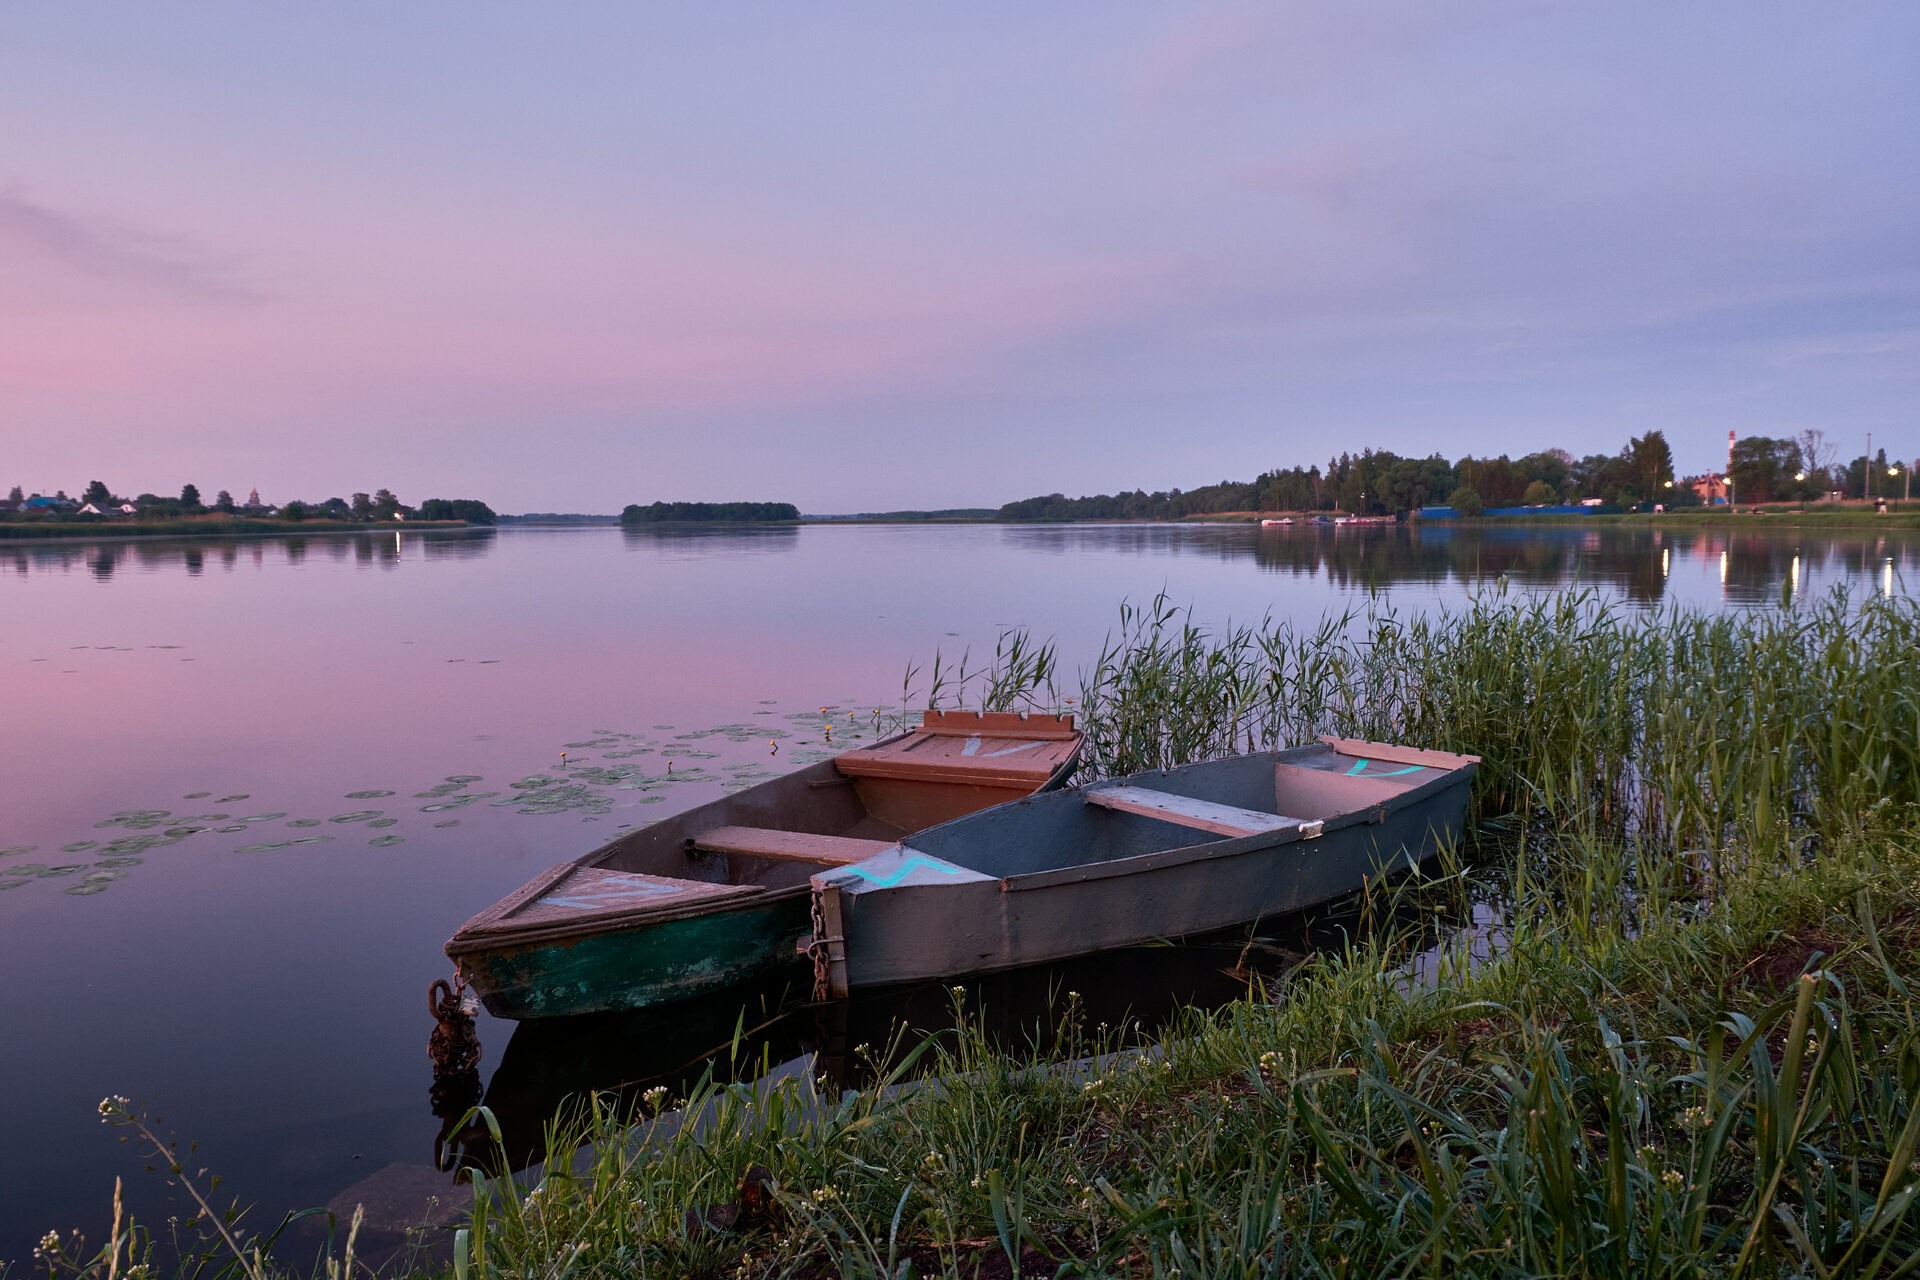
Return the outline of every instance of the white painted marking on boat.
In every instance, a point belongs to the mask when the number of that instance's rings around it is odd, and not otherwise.
[[[989,753],[987,758],[996,758],[1030,750],[1039,747],[1042,743],[1035,741],[1003,748]]]

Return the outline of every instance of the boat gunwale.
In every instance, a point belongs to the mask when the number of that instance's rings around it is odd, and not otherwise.
[[[1470,782],[1477,762],[1468,757],[1464,762],[1386,798],[1318,819],[1303,820],[1300,825],[1142,853],[1123,858],[1075,864],[999,878],[1000,891],[1010,893],[1150,872],[1202,860],[1231,857],[1323,838],[1327,834],[1364,824],[1385,822],[1391,814]],[[1319,744],[1272,753],[1276,764],[1286,763],[1285,756],[1317,753]],[[1159,777],[1202,768],[1213,761],[1203,761],[1174,770],[1156,771]],[[1320,822],[1319,835],[1305,836],[1306,826]],[[1095,783],[1079,792],[1099,790],[1102,784]]]

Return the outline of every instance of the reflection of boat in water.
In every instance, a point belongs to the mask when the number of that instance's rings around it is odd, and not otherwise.
[[[627,834],[577,859],[551,868],[462,926],[445,946],[468,984],[497,1018],[524,1019],[637,1008],[707,993],[793,963],[797,939],[809,928],[809,874],[870,857],[912,832],[1064,782],[1076,764],[1082,739],[1069,716],[929,712],[920,726]]]
[[[1389,515],[1383,516],[1344,516],[1336,518],[1331,522],[1337,526],[1373,526],[1392,525],[1396,523],[1396,517]]]
[[[1005,804],[929,829],[860,862],[813,875],[820,994],[1020,966],[1219,929],[1300,909],[1353,892],[1372,878],[1418,863],[1461,834],[1476,757],[1331,737],[1320,743],[1143,773]]]
[[[1280,518],[1263,518],[1260,523],[1263,528],[1290,526],[1295,523],[1292,517],[1282,517]]]

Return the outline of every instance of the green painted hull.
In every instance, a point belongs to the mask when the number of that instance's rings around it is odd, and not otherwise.
[[[459,965],[490,1014],[515,1020],[560,1017],[660,1005],[720,990],[796,962],[797,941],[810,930],[810,899],[805,890],[708,913],[558,942],[503,947],[460,956]]]

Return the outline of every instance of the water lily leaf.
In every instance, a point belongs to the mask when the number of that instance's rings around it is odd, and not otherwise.
[[[285,810],[254,815],[249,815],[238,820],[242,823],[254,823],[279,819],[287,817]]]
[[[383,828],[397,825],[399,819],[389,818],[381,818],[370,821],[366,824],[369,828]]]
[[[382,816],[383,810],[362,810],[334,816],[329,820],[335,823],[352,823],[364,821]]]
[[[84,864],[63,864],[44,867],[35,874],[40,878],[56,878],[74,874],[86,869]]]
[[[7,857],[18,856],[33,852],[37,849],[37,845],[18,845],[0,849],[0,857]]]
[[[217,832],[222,833],[235,833],[245,831],[249,829],[245,822],[221,826],[213,829]]]
[[[61,852],[75,853],[89,850],[98,847],[99,841],[83,840],[61,846]]]
[[[92,882],[84,882],[68,887],[64,892],[71,896],[89,896],[103,892],[109,887],[109,882],[94,881]]]
[[[321,820],[308,818],[305,818],[288,821],[285,825],[292,828],[306,828],[321,826]]]
[[[196,800],[209,797],[212,793],[208,791],[196,791],[198,792],[188,793],[181,798],[188,800]]]
[[[98,867],[110,867],[115,868],[141,865],[145,860],[135,856],[117,856],[98,860],[94,865]]]
[[[404,837],[390,834],[375,838],[368,843],[373,847],[383,848],[395,846],[404,842]]]
[[[442,829],[460,826],[460,819],[449,819],[434,824],[435,829]]]
[[[249,793],[238,793],[220,797],[215,803],[225,804],[234,803],[250,798]]]
[[[19,888],[30,882],[26,880],[0,880],[0,890]]]
[[[389,797],[395,795],[395,791],[382,789],[369,789],[347,793],[345,798],[363,800]]]
[[[102,845],[99,852],[112,856],[118,856],[141,853],[151,849],[165,847],[180,843],[183,838],[162,834],[153,834],[122,837]]]
[[[462,785],[473,782],[482,781],[482,775],[471,775],[463,774],[461,775],[446,775],[445,781]]]

